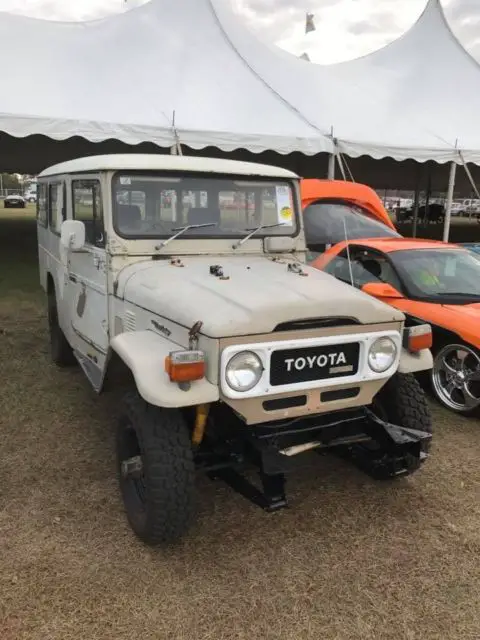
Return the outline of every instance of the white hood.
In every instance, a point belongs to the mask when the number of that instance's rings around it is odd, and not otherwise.
[[[130,265],[120,272],[116,285],[116,296],[165,318],[189,328],[198,320],[203,321],[202,333],[213,338],[270,333],[281,323],[315,318],[344,317],[354,318],[362,324],[401,321],[405,318],[401,312],[316,269],[302,265],[306,277],[288,270],[289,259],[285,257],[278,261],[262,256],[244,256],[181,257],[183,267],[172,265],[169,260],[151,260]],[[210,274],[210,266],[220,264],[227,279],[222,279]]]

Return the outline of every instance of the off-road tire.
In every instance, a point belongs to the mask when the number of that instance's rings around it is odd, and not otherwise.
[[[55,290],[48,293],[47,303],[48,307],[48,321],[50,340],[51,359],[58,367],[66,367],[76,365],[76,360],[72,350],[59,324]]]
[[[189,432],[182,414],[177,409],[162,409],[148,404],[136,393],[128,393],[124,400],[124,412],[120,418],[117,433],[117,463],[121,491],[129,523],[136,535],[145,543],[152,546],[176,542],[187,532],[193,519],[195,490],[195,468]],[[126,478],[122,472],[122,462],[136,455],[140,455],[142,463],[141,479]]]
[[[423,390],[413,374],[407,374],[397,373],[389,379],[378,395],[378,401],[385,414],[386,419],[393,424],[430,433],[432,433],[432,420],[429,408],[425,394]],[[423,444],[425,453],[430,449],[431,441]]]

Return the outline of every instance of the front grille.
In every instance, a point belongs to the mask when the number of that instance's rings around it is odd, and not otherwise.
[[[321,402],[329,402],[341,400],[354,398],[358,396],[360,392],[360,388],[358,387],[336,390],[325,391],[321,393],[320,398]]]
[[[326,345],[293,349],[280,349],[273,352],[271,356],[270,367],[270,384],[274,386],[287,385],[313,381],[346,377],[354,375],[358,372],[360,347],[359,342],[353,342],[340,345]]]
[[[356,319],[348,317],[332,317],[330,318],[314,318],[298,320],[281,323],[275,327],[274,332],[287,331],[293,331],[315,329],[329,328],[347,326],[358,325],[359,323]]]
[[[300,395],[302,396],[297,396],[267,400],[263,402],[263,407],[265,411],[272,411],[279,410],[296,407],[304,406],[307,402],[307,395]]]

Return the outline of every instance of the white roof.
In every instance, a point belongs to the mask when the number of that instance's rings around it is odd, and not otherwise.
[[[39,178],[60,174],[81,173],[96,171],[115,171],[119,170],[134,171],[175,171],[217,173],[286,179],[299,178],[296,174],[285,169],[263,164],[211,158],[167,155],[163,154],[112,154],[108,155],[90,156],[61,163],[48,168],[39,174]]]
[[[177,139],[195,150],[211,146],[227,151],[242,148],[255,152],[271,150],[286,154],[296,151],[309,155],[332,150],[331,132],[338,141],[338,148],[349,155],[445,162],[459,159],[456,143],[467,161],[480,163],[480,68],[456,40],[445,19],[439,0],[430,0],[421,18],[406,34],[387,47],[358,60],[326,66],[308,63],[259,40],[238,20],[226,0],[155,0],[121,15],[86,23],[56,23],[0,13],[0,55],[16,63],[3,68],[2,82],[5,87],[21,78],[30,89],[27,101],[23,92],[2,92],[0,99],[0,130],[18,138],[40,133],[58,141],[77,136],[96,142],[114,139],[134,145],[148,140],[162,147],[171,147]],[[35,65],[31,64],[32,50],[35,54]]]

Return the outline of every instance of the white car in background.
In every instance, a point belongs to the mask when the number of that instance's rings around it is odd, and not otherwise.
[[[35,191],[30,191],[32,192],[27,192],[25,195],[25,200],[30,203],[35,203],[37,200],[37,195]]]
[[[4,202],[4,208],[26,208],[26,201],[24,197],[19,194],[13,194],[5,197]]]

